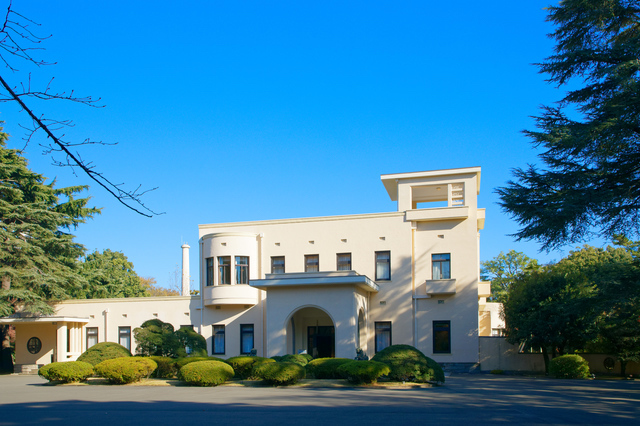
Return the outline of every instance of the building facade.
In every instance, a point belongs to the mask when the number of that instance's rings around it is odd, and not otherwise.
[[[383,175],[381,180],[391,200],[397,202],[397,212],[199,225],[199,295],[190,297],[121,299],[64,302],[57,305],[57,315],[71,325],[63,331],[56,329],[55,359],[71,359],[95,341],[120,341],[133,346],[131,331],[147,319],[158,318],[177,327],[188,324],[205,337],[210,354],[224,358],[251,353],[266,357],[304,352],[320,357],[330,356],[353,358],[360,347],[369,357],[390,344],[410,344],[438,362],[470,368],[478,363],[479,305],[490,293],[490,284],[479,282],[479,231],[484,227],[484,210],[477,206],[481,173],[479,167]],[[20,325],[16,322],[18,335],[22,327],[26,334],[22,340],[35,333],[33,323]],[[488,311],[483,307],[483,330],[491,330]],[[50,354],[37,358],[33,353],[29,362],[42,363]]]

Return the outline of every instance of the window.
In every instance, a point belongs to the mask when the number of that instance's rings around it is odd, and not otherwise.
[[[351,253],[340,253],[342,254],[337,254],[337,270],[340,271],[348,271],[352,269],[351,264]]]
[[[119,343],[121,345],[125,347],[130,350],[131,350],[131,327],[118,327]]]
[[[240,324],[241,340],[241,354],[250,354],[254,346],[254,324]]]
[[[450,254],[432,254],[432,279],[436,280],[441,279],[451,279],[450,266]]]
[[[90,327],[86,328],[86,349],[87,349],[94,345],[98,343],[98,328],[96,327]]]
[[[213,334],[212,339],[213,343],[212,352],[214,354],[225,354],[225,325],[213,325]]]
[[[206,258],[206,280],[205,285],[208,286],[213,286],[214,282],[214,259],[212,258]]]
[[[284,274],[285,272],[285,260],[284,256],[273,256],[275,257],[271,257],[271,273],[274,274]]]
[[[231,262],[229,256],[224,256],[222,257],[218,257],[218,264],[219,272],[218,270],[219,275],[218,279],[220,284],[231,284]]]
[[[391,345],[391,321],[386,321],[384,322],[375,322],[375,351],[376,353],[382,350]]]
[[[305,255],[305,272],[318,272],[319,270],[319,255]]]
[[[236,281],[236,284],[249,284],[249,257],[245,256],[235,256]]]
[[[390,280],[390,252],[388,251],[375,252],[376,263],[375,280]]]
[[[433,354],[451,354],[451,342],[450,325],[450,321],[433,321]]]

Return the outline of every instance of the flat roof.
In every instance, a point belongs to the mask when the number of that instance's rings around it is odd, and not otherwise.
[[[53,317],[48,316],[44,317],[20,317],[14,318],[6,317],[0,318],[0,324],[8,324],[31,323],[44,323],[67,322],[74,322],[87,323],[90,321],[89,318],[75,317]]]
[[[431,177],[442,176],[442,177],[454,175],[468,174],[475,173],[478,177],[477,191],[480,192],[480,183],[481,167],[468,167],[466,168],[447,169],[437,170],[405,173],[387,174],[381,175],[381,179],[392,201],[397,201],[398,194],[397,191],[397,184],[399,180],[417,179]]]

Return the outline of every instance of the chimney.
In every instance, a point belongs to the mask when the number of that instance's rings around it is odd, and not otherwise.
[[[182,296],[190,296],[190,285],[189,262],[189,252],[190,246],[186,243],[181,246],[182,250]]]

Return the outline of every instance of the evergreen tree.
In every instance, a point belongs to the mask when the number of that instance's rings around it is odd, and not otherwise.
[[[70,293],[81,286],[83,279],[78,273],[78,257],[84,253],[84,247],[73,241],[74,236],[68,232],[95,214],[99,213],[99,209],[86,207],[90,198],[75,198],[76,194],[87,188],[82,186],[55,188],[53,182],[47,184],[44,177],[28,169],[27,162],[18,151],[6,148],[7,135],[0,129],[0,278],[2,285],[0,289],[0,316],[12,315],[18,310],[36,314],[51,314],[53,310],[47,301],[68,298]],[[12,370],[10,343],[7,326],[1,326],[0,337],[2,344],[2,369]]]
[[[141,280],[134,270],[134,266],[122,252],[113,251],[106,249],[101,253],[97,251],[88,255],[85,259],[81,266],[80,273],[86,280],[85,285],[80,289],[72,294],[75,298],[86,298],[90,299],[103,298],[140,297],[148,295],[146,289],[142,284]]]
[[[523,253],[514,250],[510,250],[505,254],[501,251],[498,256],[489,261],[485,261],[481,263],[481,274],[482,280],[491,281],[491,296],[490,300],[495,302],[504,303],[508,296],[510,287],[516,280],[521,275],[526,271],[530,271],[537,268],[538,264],[536,259],[531,259]]]
[[[584,240],[595,232],[610,240],[615,234],[636,235],[640,233],[640,63],[640,0],[562,0],[557,7],[549,7],[548,19],[558,27],[550,36],[556,41],[555,54],[539,65],[541,72],[549,75],[549,81],[560,86],[571,84],[571,89],[557,105],[544,107],[541,116],[537,118],[538,131],[525,131],[535,146],[546,149],[539,157],[545,165],[543,169],[533,167],[514,169],[515,180],[496,190],[501,199],[500,205],[517,220],[522,228],[514,235],[519,239],[539,240],[547,250],[571,243]]]

